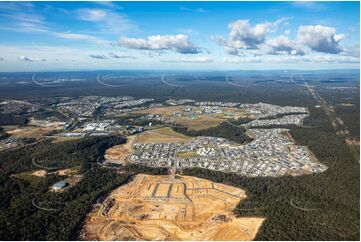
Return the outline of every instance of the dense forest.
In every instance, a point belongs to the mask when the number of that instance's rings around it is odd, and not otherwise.
[[[6,113],[0,113],[0,125],[26,125],[28,122],[28,116],[26,115],[8,114]]]
[[[217,137],[226,138],[231,141],[241,144],[247,143],[251,141],[253,139],[248,136],[247,136],[245,132],[246,132],[245,128],[236,126],[226,122],[224,122],[220,124],[220,125],[206,129],[198,130],[191,130],[183,126],[172,126],[172,129],[177,132],[186,135],[194,137],[199,136],[212,136]]]
[[[301,128],[293,128],[290,133],[299,145],[307,145],[320,161],[328,166],[328,170],[323,173],[297,177],[261,178],[254,178],[242,177],[237,175],[202,169],[183,169],[183,174],[195,176],[239,187],[246,190],[248,197],[245,201],[241,201],[235,211],[238,216],[262,216],[267,218],[255,239],[260,240],[359,240],[359,216],[360,188],[359,163],[350,155],[350,151],[339,136],[335,132],[321,108],[309,107],[311,114],[307,121],[308,124],[319,127],[317,129]],[[317,209],[308,211],[297,209],[291,205],[291,201],[299,207]]]

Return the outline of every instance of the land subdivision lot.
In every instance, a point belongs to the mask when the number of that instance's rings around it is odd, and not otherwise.
[[[165,127],[163,128],[155,129],[147,131],[142,133],[137,136],[136,141],[138,143],[150,143],[169,142],[184,142],[190,140],[191,138],[187,136],[181,134],[174,131],[170,128],[169,127]]]
[[[154,176],[139,174],[129,183],[116,189],[100,204],[94,205],[93,211],[88,214],[79,239],[88,240],[252,240],[265,219],[260,217],[242,217],[236,218],[233,213],[235,206],[242,200],[246,198],[245,191],[238,188],[216,183],[203,179],[185,176],[175,178],[171,176]]]

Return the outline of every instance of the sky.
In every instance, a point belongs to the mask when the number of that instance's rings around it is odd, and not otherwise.
[[[8,72],[19,71],[90,70],[211,70],[244,70],[297,69],[307,70],[328,69],[358,69],[360,57],[360,7],[358,2],[272,2],[267,2],[0,2],[0,71]]]

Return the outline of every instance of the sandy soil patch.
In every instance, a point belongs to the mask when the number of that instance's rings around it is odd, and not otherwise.
[[[134,141],[136,137],[137,136],[128,136],[127,138],[127,142],[124,144],[119,145],[111,147],[112,148],[107,149],[105,155],[105,159],[110,162],[114,162],[116,161],[122,163],[124,163],[125,162],[127,157],[131,154],[132,150],[131,146]]]
[[[34,176],[41,177],[45,177],[47,175],[47,171],[45,170],[38,170],[36,171],[35,171],[31,174]]]
[[[252,240],[263,222],[265,218],[253,217],[242,217],[236,218],[233,213],[233,209],[241,200],[246,198],[245,191],[241,189],[193,177],[183,176],[175,178],[171,176],[153,176],[140,174],[131,182],[114,190],[101,204],[95,205],[92,212],[87,216],[79,239],[88,240]]]
[[[69,175],[72,171],[71,169],[64,169],[60,170],[57,170],[55,173],[60,176],[65,176]]]

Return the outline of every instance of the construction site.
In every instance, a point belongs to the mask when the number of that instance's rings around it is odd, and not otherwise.
[[[265,219],[258,217],[235,217],[233,211],[237,204],[246,197],[245,191],[235,187],[212,182],[208,180],[193,177],[173,175],[155,176],[139,174],[129,183],[118,188],[96,204],[88,215],[84,223],[80,237],[83,240],[252,240]]]

